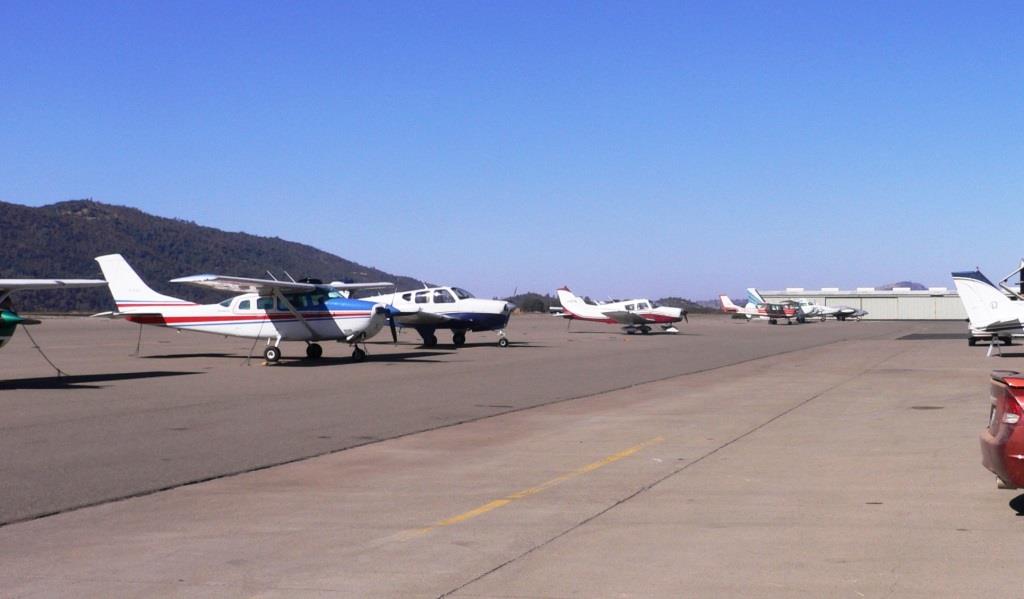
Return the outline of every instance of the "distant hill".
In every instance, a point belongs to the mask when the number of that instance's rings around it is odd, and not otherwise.
[[[718,312],[717,307],[708,306],[701,303],[678,297],[666,297],[655,301],[658,305],[672,307],[677,307],[685,309],[689,314]]]
[[[924,291],[928,289],[928,287],[920,283],[911,281],[898,281],[898,282],[886,284],[875,288],[879,290],[891,290],[895,288],[908,288],[912,290]]]
[[[201,226],[189,221],[154,216],[134,208],[104,204],[90,200],[75,200],[37,207],[0,202],[0,228],[3,238],[0,248],[0,278],[103,278],[93,257],[113,253],[123,254],[147,283],[159,292],[200,302],[220,301],[226,295],[187,286],[167,283],[170,279],[194,274],[213,273],[265,278],[268,269],[280,278],[285,270],[298,279],[306,276],[351,282],[396,281],[405,289],[424,285],[421,281],[361,265],[304,244]],[[22,292],[13,297],[16,305],[22,311],[65,311],[96,312],[113,309],[113,302],[106,288],[61,292]]]

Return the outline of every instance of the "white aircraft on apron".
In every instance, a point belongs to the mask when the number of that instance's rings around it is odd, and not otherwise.
[[[118,311],[102,315],[124,318],[132,322],[224,335],[268,340],[263,356],[271,364],[281,358],[281,341],[305,341],[307,358],[314,359],[321,357],[323,350],[318,342],[334,340],[355,346],[351,357],[357,362],[366,359],[366,351],[358,346],[390,324],[393,339],[397,339],[393,317],[401,312],[387,304],[350,299],[343,294],[352,290],[391,287],[392,283],[331,283],[326,285],[314,280],[296,282],[205,274],[174,279],[173,282],[242,294],[215,304],[198,304],[158,293],[146,285],[120,254],[96,257],[109,286]]]

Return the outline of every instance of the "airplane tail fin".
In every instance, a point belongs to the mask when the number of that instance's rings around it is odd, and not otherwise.
[[[721,294],[719,297],[723,312],[735,312],[739,310],[739,307],[735,305],[731,299],[725,294]]]
[[[996,331],[1022,328],[1021,317],[1024,313],[1024,304],[1016,305],[1001,291],[979,271],[952,272],[955,285],[968,316],[972,329]]]
[[[748,301],[756,305],[761,305],[767,303],[761,295],[756,288],[751,287],[746,289],[747,293]]]
[[[186,305],[190,303],[184,300],[161,294],[148,287],[120,254],[112,254],[94,258],[99,264],[119,312],[126,314],[132,314],[162,312],[162,308],[172,305]]]
[[[579,304],[584,303],[582,299],[573,294],[568,287],[563,287],[557,290],[557,294],[560,304],[564,307],[567,305]]]

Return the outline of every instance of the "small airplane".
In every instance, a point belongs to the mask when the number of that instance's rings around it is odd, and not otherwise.
[[[865,310],[844,306],[832,306],[815,303],[807,298],[782,300],[779,304],[796,306],[803,317],[802,321],[798,315],[798,322],[803,322],[809,318],[817,318],[823,321],[830,317],[840,321],[850,319],[859,320],[868,314]],[[761,298],[760,294],[754,288],[750,288],[747,293],[749,298],[752,291],[757,297]],[[761,302],[765,303],[762,297]]]
[[[280,342],[285,341],[302,341],[306,343],[306,356],[310,359],[319,359],[324,351],[318,341],[333,340],[353,345],[352,359],[357,362],[365,360],[367,353],[359,345],[390,325],[393,339],[397,341],[394,318],[400,312],[387,304],[346,298],[343,293],[358,289],[380,289],[393,283],[323,283],[318,280],[286,281],[205,274],[174,279],[173,282],[241,294],[218,303],[202,305],[158,293],[147,286],[119,253],[97,257],[117,307],[117,311],[95,315],[127,319],[132,322],[224,335],[268,340],[263,355],[269,364],[281,359]]]
[[[572,293],[568,287],[562,287],[556,291],[562,308],[561,316],[571,320],[581,320],[624,325],[623,330],[628,334],[642,333],[648,335],[651,331],[650,324],[660,324],[665,332],[678,334],[678,329],[673,324],[689,319],[685,309],[657,305],[646,299],[616,300],[603,303],[590,303]]]
[[[998,288],[979,270],[971,271],[953,272],[952,276],[960,298],[967,314],[970,325],[968,340],[969,346],[974,346],[979,339],[989,339],[993,345],[997,340],[1009,346],[1014,334],[1024,334],[1024,296],[1007,287],[1005,283],[1001,283],[1002,289]],[[1013,295],[1013,301],[1003,290]],[[1020,266],[1024,270],[1024,260]]]
[[[16,291],[98,287],[106,285],[107,281],[92,279],[0,279],[0,348],[4,347],[10,340],[18,325],[39,325],[41,321],[20,316],[15,310],[10,295]]]
[[[414,328],[419,334],[425,347],[432,347],[437,344],[436,329],[451,329],[453,344],[457,347],[465,344],[467,332],[497,331],[499,347],[507,347],[509,343],[505,330],[515,305],[506,301],[477,298],[467,291],[458,287],[429,287],[422,289],[361,298],[365,301],[392,305],[404,313],[395,317],[398,326]]]
[[[777,324],[779,320],[785,319],[789,325],[795,319],[802,323],[805,319],[798,306],[791,304],[766,302],[754,288],[747,288],[748,302],[745,306],[738,306],[724,293],[719,297],[723,312],[746,318],[748,322],[754,318],[767,319],[770,324]]]

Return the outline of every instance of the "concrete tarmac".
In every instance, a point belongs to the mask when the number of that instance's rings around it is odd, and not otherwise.
[[[745,323],[721,317],[697,317],[677,335],[626,336],[610,325],[569,322],[548,316],[514,317],[510,331],[511,348],[497,348],[493,333],[470,334],[468,345],[456,351],[449,345],[430,350],[420,349],[415,331],[403,332],[399,346],[382,340],[369,345],[370,361],[352,364],[347,344],[325,344],[325,360],[303,361],[304,344],[284,343],[284,360],[274,367],[263,367],[259,344],[248,367],[245,362],[253,341],[150,327],[143,329],[141,356],[133,358],[139,327],[126,322],[92,319],[50,319],[30,331],[51,360],[74,376],[57,378],[21,330],[3,351],[0,390],[0,524],[252,470],[503,413],[846,339],[870,337],[891,330],[893,325],[865,322],[771,327],[773,334],[765,335],[766,323]]]
[[[1024,368],[1020,354],[990,360],[958,336],[964,323],[827,323],[788,328],[701,318],[682,336],[620,337],[594,325],[571,335],[558,320],[523,318],[520,337],[529,343],[506,351],[483,346],[411,359],[412,345],[378,351],[402,359],[355,365],[331,362],[323,367],[242,368],[237,357],[219,358],[205,371],[197,358],[158,358],[159,371],[203,374],[95,381],[50,389],[18,382],[0,393],[4,421],[4,495],[23,467],[7,454],[8,434],[94,428],[118,442],[105,453],[79,435],[62,450],[38,442],[39,463],[58,469],[37,477],[37,487],[54,489],[60,473],[75,478],[74,443],[95,463],[132,467],[135,455],[173,448],[215,472],[214,450],[232,453],[232,442],[282,426],[305,433],[315,421],[271,402],[302,401],[285,393],[289,385],[322,394],[336,380],[400,391],[376,395],[377,404],[398,404],[374,415],[373,403],[339,400],[363,427],[390,439],[315,458],[0,527],[0,588],[8,596],[411,597],[627,597],[1016,596],[1017,547],[1010,491],[999,491],[979,463],[977,435],[987,420],[987,376],[992,367]],[[155,426],[182,413],[206,433],[172,446]],[[152,439],[114,435],[109,420],[155,432]],[[302,403],[325,420],[336,414],[323,401]],[[385,423],[395,419],[421,433],[386,433]],[[278,441],[261,456],[280,458],[291,445]],[[206,382],[215,379],[229,404],[220,406]],[[261,406],[266,422],[241,405],[245,399]],[[341,430],[344,409],[326,427]],[[437,368],[441,375],[412,376]]]

